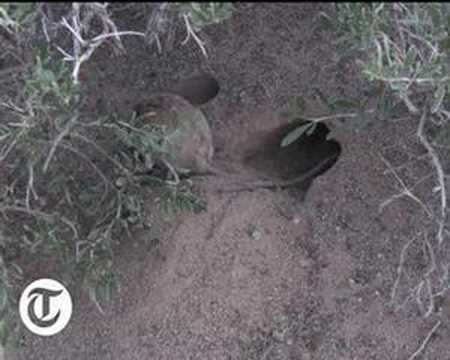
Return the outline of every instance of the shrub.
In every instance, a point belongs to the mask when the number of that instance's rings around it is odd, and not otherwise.
[[[6,91],[0,96],[0,342],[18,345],[21,326],[17,314],[18,292],[36,267],[52,274],[59,274],[59,279],[74,292],[85,290],[101,311],[100,302],[109,298],[117,284],[114,269],[114,245],[122,238],[130,236],[130,225],[147,227],[143,202],[144,186],[162,189],[160,196],[161,211],[171,214],[184,209],[196,211],[204,208],[204,204],[192,193],[189,180],[174,182],[163,173],[157,174],[145,162],[145,156],[161,151],[157,145],[164,141],[156,131],[132,128],[134,113],[123,119],[114,114],[107,114],[93,120],[85,109],[86,98],[78,77],[80,68],[103,42],[109,41],[117,48],[123,50],[120,39],[123,35],[149,36],[144,33],[118,30],[109,12],[107,3],[65,4],[64,10],[69,10],[59,23],[51,23],[43,4],[23,3],[0,5],[0,40],[4,40],[9,50],[0,55],[0,60],[10,64],[19,63],[12,71],[0,72],[0,82],[5,76],[12,79]],[[193,15],[193,22],[200,27],[224,18],[223,5],[206,5],[206,17],[197,18]],[[72,37],[73,50],[68,50],[58,45],[59,38],[54,34],[62,30]],[[102,31],[99,35],[92,24],[95,18],[101,26]],[[183,15],[189,14],[189,7],[183,7]],[[37,36],[28,30],[38,28]],[[26,39],[33,35],[33,42]],[[3,39],[1,31],[6,32]]]

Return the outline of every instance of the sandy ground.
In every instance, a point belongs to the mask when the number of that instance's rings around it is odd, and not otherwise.
[[[405,278],[399,285],[396,297],[390,302],[401,250],[412,238],[420,239],[430,226],[420,209],[408,199],[400,198],[379,211],[380,204],[399,191],[394,178],[388,174],[379,154],[396,161],[396,153],[389,147],[412,134],[416,125],[407,120],[387,124],[374,124],[362,132],[336,131],[335,136],[342,146],[342,154],[334,167],[314,181],[307,194],[292,190],[277,191],[263,190],[221,194],[213,191],[221,179],[211,178],[199,183],[199,193],[208,202],[207,210],[198,214],[183,214],[167,221],[155,215],[153,231],[137,231],[134,243],[124,245],[116,259],[121,283],[121,289],[102,315],[86,297],[76,298],[73,319],[62,333],[51,338],[40,338],[28,333],[24,339],[25,347],[14,356],[17,360],[196,359],[378,359],[408,360],[438,320],[442,322],[419,359],[450,360],[448,316],[434,312],[424,320],[413,301],[398,309],[426,263],[419,246],[411,248],[412,257],[405,264]],[[128,58],[118,58],[114,64],[105,63],[100,56],[90,70],[98,76],[91,86],[98,97],[92,103],[100,106],[110,100],[119,110],[143,97],[143,91],[151,91],[199,67],[214,72],[221,85],[221,91],[215,101],[203,107],[216,139],[218,161],[229,162],[259,134],[280,121],[274,114],[289,97],[301,95],[308,99],[314,99],[314,87],[318,87],[327,95],[354,94],[361,90],[353,69],[336,61],[330,33],[317,27],[316,15],[327,4],[243,4],[232,19],[205,32],[211,53],[208,60],[203,59],[195,47],[180,48],[159,57],[133,39],[128,42]],[[310,110],[320,112],[311,100]],[[146,205],[152,209],[151,195]],[[145,242],[158,245],[144,247]]]

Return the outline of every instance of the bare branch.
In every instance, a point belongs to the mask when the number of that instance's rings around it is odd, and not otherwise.
[[[184,14],[183,17],[185,24],[187,32],[187,35],[185,39],[182,43],[183,45],[187,43],[191,36],[200,48],[204,56],[207,58],[207,53],[205,48],[204,43],[197,35],[191,25],[187,14]]]
[[[445,176],[442,165],[436,152],[432,146],[429,142],[424,133],[424,127],[426,120],[428,112],[424,111],[420,120],[419,125],[417,131],[417,135],[420,141],[426,149],[431,157],[432,163],[435,169],[438,179],[440,194],[440,219],[438,219],[438,232],[437,236],[439,245],[441,245],[443,241],[443,237],[446,218],[447,206],[447,200],[445,180]]]
[[[47,172],[49,164],[52,158],[59,143],[70,131],[72,127],[78,119],[78,115],[74,115],[71,119],[66,125],[65,127],[58,136],[54,140],[48,156],[45,162],[44,161],[43,170],[44,174]]]
[[[437,330],[441,324],[441,320],[440,319],[430,331],[425,338],[419,347],[408,359],[409,360],[414,360],[418,355],[422,353],[425,348],[430,340],[432,336]]]

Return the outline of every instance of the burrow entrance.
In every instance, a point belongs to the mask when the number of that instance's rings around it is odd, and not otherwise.
[[[286,136],[301,125],[312,124],[306,121],[298,122],[285,124],[273,130],[270,134],[266,135],[258,148],[244,158],[244,164],[254,169],[265,178],[276,181],[283,180],[289,180],[298,177],[316,167],[320,163],[324,163],[324,166],[312,176],[310,180],[305,182],[301,187],[305,190],[308,188],[314,178],[323,174],[331,168],[337,161],[341,153],[341,146],[335,139],[326,139],[331,130],[323,123],[317,123],[309,133],[304,133],[294,141],[284,147],[280,144]]]

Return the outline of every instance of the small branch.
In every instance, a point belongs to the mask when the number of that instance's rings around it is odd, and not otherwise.
[[[417,196],[413,194],[396,172],[392,167],[390,163],[380,154],[379,155],[382,160],[388,167],[390,171],[395,177],[400,184],[403,189],[401,193],[394,195],[379,205],[379,211],[381,211],[389,204],[396,199],[401,197],[406,196],[418,203],[430,218],[433,218],[433,215],[431,211]]]
[[[45,162],[44,161],[43,170],[44,174],[47,172],[49,164],[55,152],[58,145],[62,140],[70,131],[73,125],[77,120],[78,119],[78,115],[74,115],[71,119],[66,125],[62,132],[57,136],[53,142],[53,143],[48,156]]]
[[[99,152],[114,164],[120,169],[128,176],[130,175],[130,171],[127,169],[119,162],[112,157],[103,149],[93,141],[81,135],[77,134],[73,134],[72,136],[81,140],[93,146]]]
[[[60,217],[61,222],[62,222],[65,224],[72,230],[73,234],[73,238],[74,240],[79,238],[79,235],[77,230],[76,227],[75,223],[74,223],[63,216]]]
[[[185,24],[187,32],[187,36],[183,42],[182,43],[183,45],[187,43],[187,42],[190,38],[192,36],[194,40],[200,48],[203,54],[207,59],[207,53],[204,44],[204,42],[197,36],[190,23],[189,18],[187,14],[184,14],[183,17]]]
[[[437,80],[433,78],[420,78],[412,79],[408,77],[388,78],[381,75],[376,75],[376,79],[379,80],[389,83],[406,83],[410,84],[413,83],[420,84],[424,84],[429,83],[433,84],[438,81]],[[439,82],[444,83],[450,80],[450,76],[446,76],[444,77],[439,79]]]
[[[423,341],[421,345],[419,347],[408,359],[409,360],[413,360],[421,353],[422,353],[425,348],[430,340],[432,336],[436,331],[441,324],[441,320],[440,319],[430,331]]]
[[[115,186],[114,185],[93,162],[90,158],[71,146],[67,144],[61,143],[61,147],[66,149],[72,152],[83,159],[84,160],[90,165],[103,181],[104,183],[104,189],[103,194],[99,202],[95,211],[94,210],[94,214],[96,213],[98,208],[105,200],[108,193],[108,185],[112,187],[114,190]],[[69,204],[71,203],[70,196],[67,196],[67,191],[66,193],[66,197],[68,200]]]
[[[414,241],[416,239],[412,238],[402,249],[400,255],[400,260],[399,264],[397,268],[397,276],[392,289],[391,294],[391,300],[390,302],[392,303],[396,295],[396,293],[401,276],[404,262],[405,261],[405,257],[406,251],[409,247]]]
[[[426,272],[424,276],[427,287],[426,287],[428,295],[429,300],[429,304],[428,309],[424,315],[425,318],[429,317],[432,313],[434,309],[434,302],[433,293],[431,285],[430,276],[437,268],[436,262],[436,258],[432,247],[429,241],[428,240],[426,233],[425,232],[425,236],[424,240],[426,247],[428,250],[430,257],[430,261],[431,265],[427,272]]]
[[[423,155],[417,156],[412,160],[407,161],[398,166],[391,166],[391,168],[386,170],[385,170],[383,174],[385,175],[392,172],[400,170],[409,166],[417,162],[422,161],[428,157],[429,155],[428,153]]]
[[[141,32],[131,31],[121,31],[119,32],[115,32],[102,34],[98,36],[91,40],[90,41],[90,42],[95,43],[111,37],[117,37],[115,38],[125,35],[133,35],[145,37],[146,36],[145,34]]]
[[[71,34],[73,38],[73,54],[71,55],[60,47],[56,47],[64,56],[64,60],[74,62],[74,67],[72,73],[73,83],[78,84],[79,80],[78,78],[81,65],[90,58],[96,49],[108,39],[113,37],[116,45],[121,51],[123,48],[120,37],[124,35],[135,35],[145,37],[145,33],[134,31],[118,31],[114,23],[110,18],[107,12],[108,3],[102,4],[97,3],[87,4],[73,3],[72,10],[71,23],[65,18],[62,19],[61,23]],[[90,22],[94,16],[98,16],[102,23],[104,32],[88,40],[83,39],[83,34],[89,33],[89,26]],[[88,10],[88,14],[82,20],[80,17],[80,6],[85,6]]]
[[[319,117],[308,117],[302,116],[301,119],[307,121],[315,122],[316,123],[334,119],[345,118],[354,118],[360,116],[360,114],[356,113],[343,113],[341,114],[336,114]],[[375,109],[371,109],[364,112],[364,113],[368,114],[372,114],[377,110]]]
[[[437,236],[439,245],[441,245],[443,241],[443,236],[446,218],[447,206],[447,200],[445,180],[445,174],[442,165],[436,152],[424,134],[424,126],[426,121],[427,115],[426,111],[424,111],[420,120],[419,125],[417,131],[417,135],[420,141],[429,153],[431,157],[432,163],[434,167],[438,177],[439,188],[440,192],[440,199],[441,204],[440,209],[440,218],[438,222],[439,227]]]
[[[68,29],[72,34],[78,42],[80,44],[84,46],[85,46],[86,42],[85,41],[81,36],[68,22],[66,18],[63,18],[62,21],[62,25]]]
[[[176,170],[172,165],[171,163],[164,159],[161,159],[161,160],[168,169],[171,174],[172,174],[174,178],[174,182],[173,185],[177,186],[180,182],[180,180],[178,174]]]
[[[428,308],[424,315],[424,318],[428,318],[433,312],[434,308],[434,302],[431,284],[431,282],[429,278],[426,278],[425,282],[426,286],[427,293],[428,297]]]
[[[32,216],[45,218],[50,219],[54,218],[54,216],[52,215],[39,210],[28,209],[25,207],[17,206],[10,205],[12,206],[1,206],[0,208],[0,212],[10,211],[15,212],[19,212],[28,214]]]
[[[25,132],[25,130],[22,130],[11,142],[6,150],[3,152],[2,153],[0,157],[0,166],[5,159],[6,159],[10,152],[11,152],[18,142],[20,138]]]
[[[25,202],[27,210],[31,210],[30,203],[30,194],[32,193],[34,197],[35,201],[38,197],[34,188],[34,172],[33,165],[29,161],[27,165],[28,166],[29,174],[29,178],[27,187],[26,192],[26,198]]]

